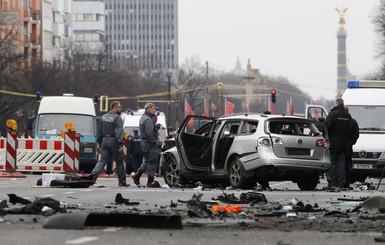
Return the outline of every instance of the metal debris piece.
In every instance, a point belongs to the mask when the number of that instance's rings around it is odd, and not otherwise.
[[[69,214],[61,214],[49,217],[44,221],[43,227],[49,229],[83,229],[87,227],[128,227],[147,228],[170,229],[182,229],[182,225],[181,216],[177,215],[153,214],[142,214],[120,213],[73,213]]]
[[[117,193],[116,197],[115,198],[115,202],[118,206],[120,204],[131,205],[139,205],[139,202],[130,202],[129,199],[123,198],[121,193]]]
[[[31,201],[18,196],[17,195],[12,193],[13,194],[7,194],[9,197],[9,202],[13,204],[20,203],[18,204],[26,205],[31,203]]]

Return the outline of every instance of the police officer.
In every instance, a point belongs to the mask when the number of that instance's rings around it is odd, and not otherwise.
[[[347,146],[351,136],[351,117],[349,113],[344,110],[344,102],[342,98],[337,98],[334,102],[334,106],[331,111],[328,115],[326,119],[326,125],[329,138],[330,146],[329,145],[331,165],[326,173],[328,183],[328,187],[332,191],[338,191],[345,186],[346,181],[345,164],[346,157],[347,151]]]
[[[157,128],[155,125],[156,121],[156,107],[154,103],[147,103],[145,106],[145,112],[142,116],[139,123],[139,127],[141,139],[141,144],[143,155],[143,162],[139,168],[136,174],[131,177],[136,185],[140,185],[140,178],[143,173],[147,171],[148,179],[146,187],[151,187],[154,180],[154,176],[156,172],[158,163],[158,146],[157,142],[159,136]]]
[[[115,160],[116,164],[118,178],[118,182],[119,186],[126,187],[130,185],[126,183],[125,167],[124,169],[122,154],[123,152],[123,122],[120,116],[122,109],[121,103],[117,101],[113,101],[110,106],[111,110],[107,113],[103,115],[100,123],[98,129],[98,143],[102,150],[101,158],[92,171],[88,179],[93,179],[95,180],[107,163],[112,161],[112,157]]]
[[[132,160],[130,166],[127,167],[131,168],[129,172],[130,174],[131,172],[132,171],[137,171],[139,166],[142,164],[143,159],[143,155],[141,145],[141,140],[137,130],[133,130],[134,135],[131,139],[129,143],[128,150],[128,155],[131,156],[132,156]]]

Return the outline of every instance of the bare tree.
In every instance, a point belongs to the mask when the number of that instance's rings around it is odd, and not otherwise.
[[[377,56],[381,61],[382,65],[379,71],[375,74],[374,74],[370,76],[379,79],[384,80],[385,78],[385,0],[380,0],[379,4],[376,10],[375,14],[373,18],[373,23],[375,26],[375,30],[377,33],[379,37],[379,42],[377,48],[376,47]]]

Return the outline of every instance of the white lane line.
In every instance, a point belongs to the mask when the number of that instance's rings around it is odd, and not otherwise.
[[[293,183],[290,181],[282,181],[284,182],[280,182],[275,184],[271,184],[270,186],[276,186],[285,185],[289,183]]]
[[[67,194],[65,195],[69,194],[73,194],[78,192],[64,192],[61,194]]]
[[[97,237],[81,237],[83,238],[73,239],[75,240],[71,240],[64,242],[67,244],[81,244],[97,240],[100,238]]]
[[[90,192],[95,190],[93,189],[83,189],[79,191],[86,192]]]
[[[39,196],[41,197],[49,197],[56,196],[59,194],[48,194],[44,195]]]

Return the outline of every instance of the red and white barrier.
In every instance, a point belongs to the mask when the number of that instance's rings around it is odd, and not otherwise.
[[[18,138],[17,161],[17,171],[34,171],[41,172],[45,171],[56,172],[63,172],[63,161],[64,143],[63,139],[52,140],[42,139],[32,139]]]
[[[6,155],[6,145],[7,143],[6,138],[0,138],[0,170],[4,170],[5,169]]]
[[[17,139],[17,135],[16,131],[8,131],[7,134],[7,140],[6,155],[6,159],[5,170],[9,172],[14,172],[16,169],[16,157]]]
[[[64,154],[63,171],[78,171],[79,167],[79,162],[80,142],[80,135],[79,133],[77,137],[77,134],[72,132],[68,132],[65,134],[64,143],[65,143],[64,148]]]

